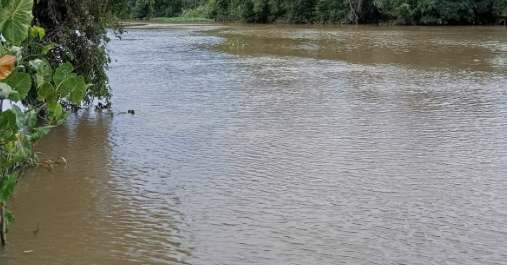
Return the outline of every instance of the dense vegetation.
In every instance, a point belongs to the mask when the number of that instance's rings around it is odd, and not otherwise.
[[[110,21],[112,10],[107,2],[87,0],[70,0],[66,1],[54,0],[41,1],[27,0],[0,0],[0,240],[3,245],[6,241],[6,227],[13,218],[5,206],[12,195],[22,169],[37,162],[33,149],[33,144],[47,133],[51,128],[60,124],[65,120],[69,111],[78,109],[81,105],[91,102],[93,98],[109,100],[110,94],[105,70],[109,61],[104,47],[107,41],[106,28]],[[9,108],[4,107],[5,102],[11,103]]]
[[[270,22],[281,21],[293,23],[368,23],[391,22],[402,24],[490,24],[499,22],[502,16],[507,15],[507,0],[501,0],[231,0],[210,0],[210,15],[218,20],[240,20],[248,22]]]
[[[184,15],[194,10],[194,16],[206,16],[222,22],[227,21],[237,21],[259,23],[283,22],[290,23],[380,23],[445,25],[450,24],[491,24],[504,22],[507,15],[507,0],[126,0],[118,2],[117,13],[124,18],[146,18],[166,16],[167,17]]]
[[[189,12],[195,12],[200,10],[199,7],[201,7],[204,2],[203,0],[122,0],[115,2],[114,6],[115,14],[121,18],[125,18],[148,19],[154,17],[174,17],[182,15],[193,15]]]
[[[89,0],[47,0],[43,1],[35,1],[33,11],[35,24],[39,25],[47,30],[47,34],[46,41],[54,43],[58,46],[51,50],[54,63],[63,61],[72,63],[76,67],[76,71],[84,76],[87,82],[93,85],[87,90],[87,101],[98,97],[109,101],[110,95],[110,91],[107,80],[106,67],[108,63],[108,58],[105,45],[108,41],[107,34],[107,26],[113,24],[112,11],[112,0],[105,1]]]

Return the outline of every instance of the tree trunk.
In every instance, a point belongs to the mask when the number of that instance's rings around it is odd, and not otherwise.
[[[356,24],[358,24],[358,17],[355,9],[353,5],[352,0],[348,0],[349,5],[350,9],[351,21],[355,23]]]
[[[356,13],[358,13],[360,15],[362,11],[363,1],[365,0],[357,0],[357,6]]]
[[[350,9],[352,23],[359,24],[362,12],[362,11],[364,0],[348,0],[349,5]]]

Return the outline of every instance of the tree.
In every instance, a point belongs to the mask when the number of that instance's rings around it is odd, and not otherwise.
[[[138,0],[134,2],[136,3],[135,4],[132,9],[133,15],[134,18],[138,18],[139,19],[144,18],[148,18],[148,19],[154,16],[155,12],[156,3],[155,0]]]
[[[267,0],[254,0],[253,10],[255,14],[255,22],[261,23],[265,23],[268,22],[269,16],[270,18],[269,1]]]
[[[87,98],[89,103],[95,97],[109,100],[111,94],[110,91],[106,70],[109,60],[105,46],[108,40],[106,27],[112,23],[112,12],[113,2],[110,0],[105,1],[83,0],[69,0],[65,1],[55,0],[48,0],[44,1],[35,1],[33,10],[35,23],[46,29],[47,33],[46,37],[48,41],[59,45],[50,51],[53,62],[67,61],[71,63],[75,66],[77,72],[85,77],[87,82],[93,84],[87,91]],[[119,2],[115,2],[117,7]]]
[[[242,20],[248,22],[269,22],[280,20],[296,23],[333,23],[340,22],[357,24],[362,23],[377,23],[383,21],[390,21],[400,24],[491,24],[507,14],[505,0],[209,0],[213,7],[211,17],[221,21],[225,19]],[[242,12],[235,13],[238,7]]]
[[[314,8],[316,4],[316,0],[294,0],[287,4],[288,9],[287,14],[288,20],[292,23],[309,23],[313,22]]]

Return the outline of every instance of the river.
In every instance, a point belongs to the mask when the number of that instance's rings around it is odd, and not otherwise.
[[[112,58],[110,74],[114,105],[112,113],[88,111],[72,115],[64,126],[56,129],[36,147],[42,160],[65,157],[69,164],[49,170],[42,168],[30,170],[22,179],[11,205],[17,220],[10,228],[9,244],[0,254],[0,265],[139,265],[143,264],[242,265],[334,265],[339,264],[482,265],[507,264],[507,29],[500,27],[351,27],[233,26],[219,29],[183,26],[163,29],[132,29],[119,40],[113,40],[109,46]],[[122,114],[129,109],[136,109],[136,115]]]

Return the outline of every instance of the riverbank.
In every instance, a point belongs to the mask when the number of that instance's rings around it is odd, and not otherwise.
[[[161,20],[155,19],[153,20],[124,20],[120,22],[120,25],[126,28],[169,28],[179,26],[214,26],[233,25],[256,26],[280,26],[284,27],[288,26],[301,27],[309,27],[307,26],[330,28],[330,27],[363,26],[393,27],[507,27],[507,24],[502,23],[490,25],[406,25],[391,23],[379,23],[361,24],[357,25],[353,24],[346,24],[312,23],[297,24],[285,22],[267,23],[243,23],[238,21],[222,22],[211,21],[189,20]]]
[[[215,20],[209,18],[201,17],[200,17],[178,16],[180,17],[156,17],[149,20],[150,22],[161,23],[170,23],[181,24],[192,23],[207,24],[211,24],[215,23]]]
[[[183,23],[155,22],[157,21],[138,21],[132,20],[130,21],[123,21],[119,24],[124,28],[129,29],[157,29],[172,28],[189,27],[193,27],[197,26],[202,27],[220,27],[224,25],[217,23],[208,23],[190,22],[190,21]]]
[[[214,20],[202,17],[188,17],[183,16],[179,17],[158,17],[147,20],[135,20],[137,19],[129,20],[124,20],[119,23],[125,28],[146,28],[150,29],[165,28],[169,28],[177,26],[179,27],[184,26],[211,26],[219,24],[214,21]]]

